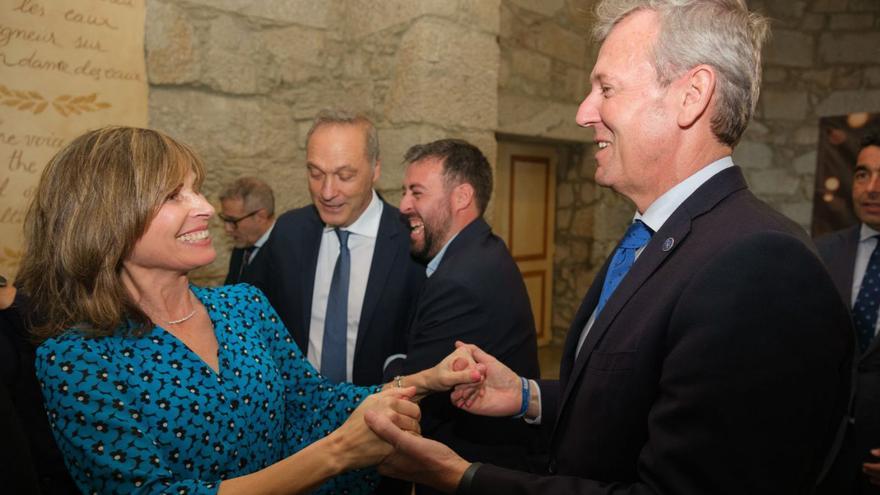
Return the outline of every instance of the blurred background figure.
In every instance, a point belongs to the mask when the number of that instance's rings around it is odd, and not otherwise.
[[[218,216],[224,223],[224,230],[232,239],[234,247],[229,259],[229,269],[224,284],[228,285],[240,282],[247,269],[260,255],[260,249],[269,238],[275,224],[274,203],[274,195],[270,186],[260,179],[253,177],[241,177],[229,184],[220,196],[221,212]]]
[[[855,407],[855,422],[845,448],[838,459],[834,472],[845,479],[856,478],[852,494],[880,494],[880,434],[880,340],[876,339],[880,309],[880,209],[880,134],[870,133],[863,138],[854,168],[852,184],[852,202],[859,224],[826,235],[816,240],[817,248],[844,300],[851,309],[856,332],[856,371],[857,381]]]
[[[35,375],[34,366],[35,347],[28,333],[26,322],[27,298],[4,278],[0,275],[0,438],[4,439],[0,452],[0,477],[3,481],[3,492],[21,494],[66,495],[79,493],[65,466],[63,458],[54,440],[44,408],[40,388]]]

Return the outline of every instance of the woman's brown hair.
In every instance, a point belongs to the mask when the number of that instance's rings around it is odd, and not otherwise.
[[[29,297],[34,320],[33,333],[40,341],[55,336],[70,328],[75,328],[91,337],[112,335],[122,328],[136,335],[142,334],[153,323],[131,298],[119,277],[122,265],[168,195],[180,186],[191,170],[195,175],[194,189],[198,190],[205,177],[204,164],[190,148],[155,130],[127,127],[106,127],[81,135],[55,155],[45,168],[25,220],[25,255],[16,281]]]

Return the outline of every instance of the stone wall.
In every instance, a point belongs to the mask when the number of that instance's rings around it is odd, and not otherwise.
[[[151,91],[150,102],[151,124],[193,145],[208,161],[210,172],[205,191],[214,200],[222,184],[243,173],[267,177],[276,189],[280,211],[309,203],[304,168],[304,135],[314,114],[323,107],[343,106],[365,111],[378,122],[383,152],[383,175],[379,188],[392,203],[398,201],[402,172],[400,160],[408,145],[450,135],[471,140],[494,159],[497,133],[559,145],[561,158],[558,170],[554,334],[558,344],[596,271],[623,232],[634,208],[628,201],[593,183],[592,133],[574,125],[575,110],[589,87],[588,76],[598,48],[589,41],[590,14],[596,0],[266,0],[246,3],[238,0],[148,0],[146,52]],[[772,17],[773,37],[764,54],[765,79],[758,111],[735,155],[755,193],[805,227],[809,226],[819,117],[859,111],[880,111],[880,0],[748,0],[751,7]],[[227,251],[220,223],[215,224],[219,261],[198,275],[205,282],[219,282],[225,272]]]
[[[771,18],[772,37],[764,53],[764,78],[758,111],[734,155],[736,162],[744,167],[752,190],[764,200],[808,229],[811,219],[817,144],[819,136],[818,123],[820,117],[865,111],[880,112],[880,0],[750,0],[748,4]]]
[[[592,131],[578,127],[574,119],[577,108],[589,89],[589,74],[598,48],[590,39],[591,16],[596,0],[556,0],[539,2],[528,0],[502,0],[500,37],[501,63],[499,82],[499,132],[531,141],[537,139],[556,148],[559,158],[557,173],[557,214],[556,218],[553,301],[553,342],[558,345],[562,342],[574,315],[597,270],[624,230],[633,210],[630,203],[610,190],[597,187],[593,180],[595,167]]]
[[[149,80],[151,125],[193,146],[206,160],[210,171],[204,191],[215,202],[222,185],[241,175],[257,175],[269,181],[275,189],[279,212],[309,203],[305,171],[305,135],[316,112],[325,107],[344,107],[364,111],[376,121],[382,146],[383,174],[378,188],[390,202],[397,203],[402,177],[401,157],[409,145],[448,136],[467,138],[495,157],[494,133],[497,127],[498,46],[499,0],[383,0],[379,2],[364,0],[263,0],[255,3],[236,0],[149,0],[147,4],[146,55]],[[225,276],[228,248],[219,220],[213,226],[219,256],[217,261],[194,276],[204,283],[218,283]]]

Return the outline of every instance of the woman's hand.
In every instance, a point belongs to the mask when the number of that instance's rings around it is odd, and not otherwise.
[[[400,377],[399,383],[393,381],[386,386],[394,387],[398,385],[407,386],[414,386],[416,390],[413,400],[418,401],[431,393],[450,390],[457,385],[479,383],[483,378],[485,368],[477,364],[472,355],[470,347],[463,347],[462,342],[456,342],[457,349],[435,366],[415,374]]]
[[[355,410],[342,426],[328,436],[335,451],[335,457],[341,463],[339,472],[378,464],[393,451],[392,447],[373,433],[364,420],[364,415],[368,410],[387,418],[401,429],[416,434],[420,433],[419,421],[421,414],[418,405],[410,400],[416,392],[414,386],[404,388],[390,388],[367,397]]]

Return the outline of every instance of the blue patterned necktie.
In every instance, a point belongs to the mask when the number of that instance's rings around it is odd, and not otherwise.
[[[597,318],[608,300],[632,266],[635,260],[637,251],[648,243],[652,234],[651,230],[640,220],[635,220],[629,227],[619,245],[615,251],[607,271],[598,303],[594,312]]]
[[[335,383],[346,381],[347,326],[348,301],[350,270],[350,253],[347,243],[350,232],[336,228],[335,232],[339,239],[340,245],[340,252],[332,276],[326,312],[321,354],[321,374]]]
[[[873,339],[880,306],[880,237],[877,237],[878,242],[871,255],[854,305],[852,309],[852,314],[857,333],[860,354],[865,352]]]

